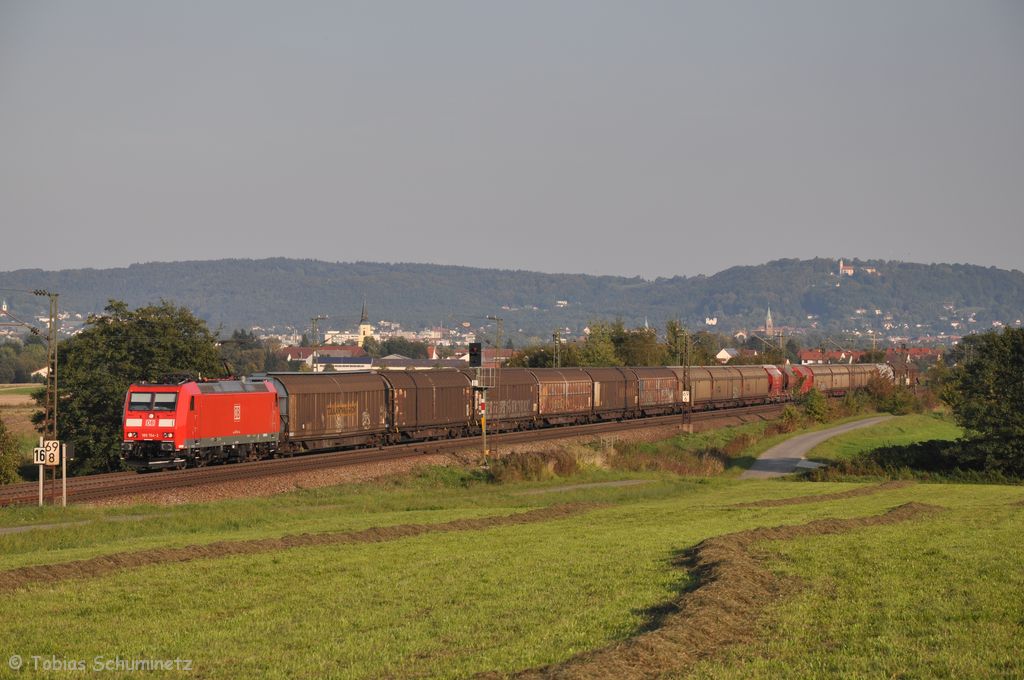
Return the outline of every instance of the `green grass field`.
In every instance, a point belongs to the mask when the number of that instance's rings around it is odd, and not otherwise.
[[[895,417],[881,424],[832,438],[813,449],[808,455],[809,459],[825,462],[851,459],[862,452],[885,446],[895,446],[930,440],[954,440],[963,435],[963,429],[953,423],[951,417],[938,413]]]
[[[191,659],[197,677],[466,677],[491,670],[506,673],[562,661],[657,628],[670,604],[705,587],[674,560],[704,539],[758,527],[800,525],[816,519],[869,517],[912,501],[944,507],[944,512],[901,523],[754,545],[759,561],[801,587],[751,618],[745,646],[716,646],[710,658],[671,673],[704,677],[806,677],[815,676],[986,677],[1024,675],[1018,651],[1024,644],[1024,569],[1022,488],[978,485],[913,485],[850,499],[766,508],[734,508],[737,503],[857,489],[858,484],[684,479],[667,475],[594,472],[571,480],[572,484],[621,478],[650,480],[644,484],[523,495],[524,490],[553,489],[566,480],[498,486],[470,482],[450,471],[430,470],[422,476],[207,505],[110,509],[17,509],[0,511],[0,525],[77,520],[78,526],[0,535],[0,654],[79,660],[102,658]],[[432,533],[370,542],[306,546],[246,554],[219,554],[224,543],[324,532],[343,532],[501,516],[579,501],[602,504],[565,516],[526,523]],[[47,582],[62,563],[108,555],[98,574]],[[121,568],[126,553],[184,547],[188,562],[178,552],[147,553],[157,563]],[[3,591],[15,573],[30,576],[27,586]],[[0,673],[20,677],[0,662]],[[31,572],[11,570],[36,564]]]

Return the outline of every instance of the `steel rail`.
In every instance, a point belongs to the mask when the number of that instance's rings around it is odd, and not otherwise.
[[[196,468],[145,473],[117,472],[68,479],[68,502],[88,502],[146,493],[171,490],[348,466],[366,463],[381,462],[449,451],[472,449],[481,446],[482,436],[423,441],[369,449],[352,449],[318,452],[266,460]],[[681,414],[535,429],[499,432],[489,437],[492,445],[507,446],[527,442],[590,436],[608,433],[675,425],[683,427]],[[712,422],[717,420],[760,419],[780,411],[784,404],[771,404],[716,410],[692,412],[691,422]],[[0,505],[30,504],[38,502],[38,482],[28,482],[0,488]]]

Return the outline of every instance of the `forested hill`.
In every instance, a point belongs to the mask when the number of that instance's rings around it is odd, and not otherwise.
[[[712,276],[662,278],[652,281],[635,278],[542,273],[419,264],[341,263],[277,258],[261,260],[227,260],[137,264],[126,268],[55,271],[27,270],[0,273],[0,288],[15,289],[47,288],[59,292],[61,309],[85,315],[101,311],[109,299],[123,300],[133,307],[165,299],[187,306],[214,328],[287,325],[304,328],[315,314],[329,315],[328,327],[343,328],[357,324],[364,297],[373,323],[383,319],[399,322],[407,328],[441,325],[452,326],[464,321],[481,326],[486,315],[502,316],[509,331],[549,337],[552,328],[580,328],[590,320],[622,318],[629,326],[648,322],[661,328],[668,318],[680,318],[690,327],[703,326],[707,317],[719,318],[719,331],[761,325],[769,304],[776,325],[806,326],[814,315],[821,328],[844,327],[858,318],[890,315],[900,323],[942,326],[950,318],[975,316],[976,328],[986,328],[995,320],[1010,324],[1024,316],[1024,273],[962,264],[921,264],[881,261],[851,261],[855,275],[839,277],[835,259],[780,260],[757,266],[734,267]],[[14,309],[43,313],[45,299],[18,293],[2,292]]]

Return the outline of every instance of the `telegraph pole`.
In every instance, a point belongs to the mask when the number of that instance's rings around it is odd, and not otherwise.
[[[504,319],[501,317],[490,315],[486,317],[488,320],[492,320],[496,322],[496,349],[501,349],[501,341],[503,333],[503,323]]]
[[[493,372],[493,377],[490,383],[490,387],[495,390],[495,395],[501,396],[498,391],[500,383],[500,376],[501,358],[500,354],[502,350],[501,343],[503,332],[503,318],[495,315],[488,315],[487,319],[492,320],[496,322],[496,336]],[[486,429],[484,429],[484,438],[483,443],[485,451],[485,456],[488,451],[486,439]],[[496,423],[497,417],[491,419]],[[492,435],[492,446],[494,439]],[[497,433],[497,428],[494,432]]]
[[[49,297],[49,321],[47,337],[47,370],[43,428],[44,434],[40,440],[47,438],[55,443],[58,438],[57,420],[58,404],[57,362],[58,354],[59,329],[58,294],[44,289],[23,290],[13,289],[4,289],[41,296]],[[0,315],[11,319],[13,323],[4,323],[0,325],[21,326],[27,328],[33,335],[41,335],[41,330],[16,318],[9,312],[5,301],[0,309]],[[40,506],[43,501],[43,490],[45,475],[45,466],[40,465],[39,487],[40,491]],[[53,475],[54,487],[56,483],[56,466]]]
[[[35,289],[32,293],[38,296],[49,296],[49,312],[48,347],[46,394],[46,422],[51,440],[58,440],[57,425],[58,404],[57,393],[58,336],[59,315],[58,310],[58,293],[52,293],[43,289]]]
[[[684,408],[683,421],[684,431],[692,433],[692,403],[693,399],[692,386],[690,375],[690,366],[691,362],[690,349],[690,338],[687,330],[684,326],[682,329],[685,360],[684,367],[684,389],[686,392],[683,408]]]
[[[46,389],[45,415],[44,426],[51,441],[58,441],[57,426],[57,413],[58,409],[57,384],[58,316],[58,294],[50,292],[44,289],[36,289],[31,292],[38,296],[45,296],[49,298],[48,347]],[[55,496],[57,470],[54,466],[52,475],[53,485],[51,489]],[[41,467],[41,474],[45,476],[45,467]]]
[[[554,344],[554,350],[553,354],[554,358],[554,368],[560,368],[560,350],[561,340],[560,331],[556,330],[552,333],[552,337]]]
[[[327,320],[327,316],[319,315],[310,318],[312,336],[311,341],[314,347],[318,346],[321,344],[319,340],[319,332],[318,323],[323,320]]]

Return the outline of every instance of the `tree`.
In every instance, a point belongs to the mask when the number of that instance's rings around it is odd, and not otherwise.
[[[372,336],[366,336],[363,340],[362,348],[372,357],[379,357],[383,356],[381,353],[381,346],[379,341]]]
[[[885,362],[886,354],[884,350],[879,350],[865,350],[861,356],[857,361],[857,363],[864,364],[876,364]]]
[[[129,384],[141,381],[157,382],[170,376],[223,377],[223,370],[215,339],[203,321],[195,317],[188,309],[164,302],[130,311],[124,302],[111,300],[102,315],[90,316],[83,331],[60,344],[60,356],[58,437],[75,445],[76,457],[72,470],[76,474],[120,469],[121,420],[124,401]]]
[[[605,322],[593,322],[590,326],[590,332],[585,343],[581,347],[578,354],[578,365],[588,367],[599,367],[618,366],[622,364],[615,351],[615,346],[612,339],[612,328]]]
[[[554,366],[554,358],[552,350],[550,346],[535,345],[515,353],[507,363],[507,367],[528,368],[549,368]]]
[[[393,337],[379,341],[369,336],[364,339],[363,348],[371,357],[379,358],[393,354],[398,354],[413,359],[428,359],[427,345],[422,342],[410,340],[402,337]]]
[[[722,349],[720,339],[716,336],[711,334],[706,331],[701,331],[695,334],[691,343],[691,351],[690,353],[692,365],[712,365],[716,364],[715,355]]]
[[[666,325],[666,346],[665,351],[667,361],[673,365],[681,365],[687,360],[686,343],[686,332],[679,320],[669,320]]]
[[[786,343],[785,350],[785,356],[786,360],[795,363],[799,363],[799,354],[801,350],[801,346],[796,340],[791,338]]]
[[[658,344],[656,330],[647,328],[625,329],[619,328],[614,329],[613,338],[617,356],[621,365],[630,366],[650,366],[665,365],[665,355],[664,348]]]
[[[954,349],[952,359],[953,367],[943,389],[942,398],[952,409],[957,422],[968,431],[968,438],[985,468],[1024,473],[1024,329],[1007,328],[1002,331],[968,336]]]
[[[27,335],[21,343],[7,340],[0,344],[0,383],[23,383],[32,382],[33,378],[32,373],[46,365],[47,351],[44,342],[36,336]]]
[[[287,363],[277,358],[271,349],[269,344],[257,338],[254,332],[240,329],[233,332],[231,338],[220,342],[220,354],[228,372],[236,376],[243,376],[258,372],[263,372],[271,370],[286,370]]]
[[[6,484],[21,481],[17,471],[21,461],[16,439],[10,432],[1,419],[0,422],[0,484]]]

